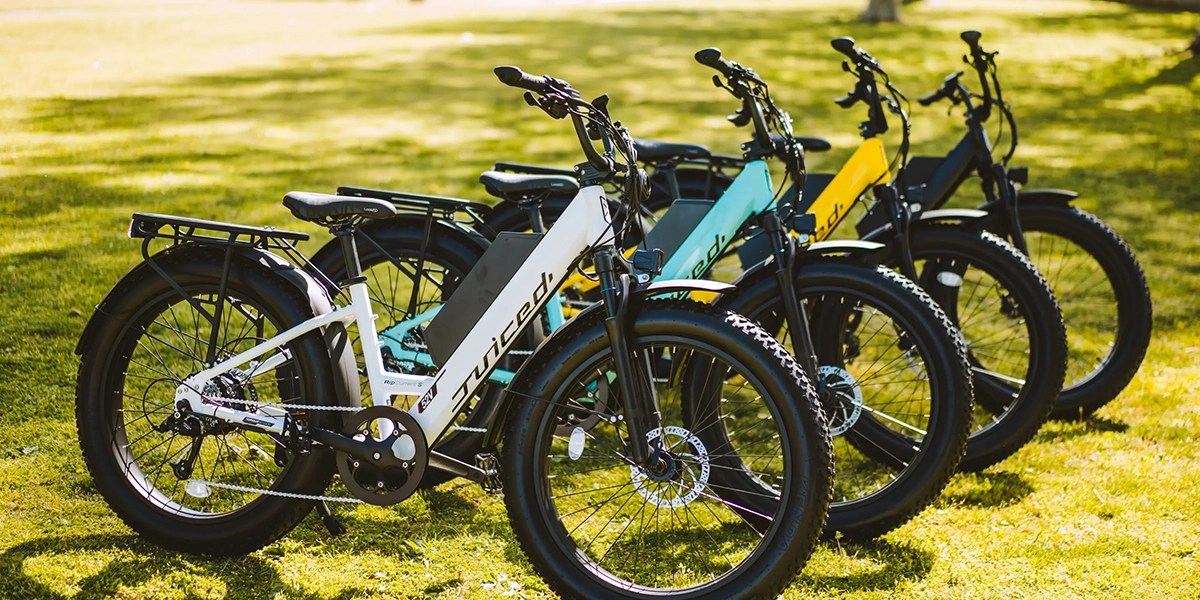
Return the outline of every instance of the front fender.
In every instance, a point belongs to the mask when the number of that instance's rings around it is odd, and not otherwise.
[[[1078,193],[1070,190],[1056,189],[1032,189],[1018,191],[1017,198],[1018,206],[1023,204],[1044,203],[1067,206],[1070,202],[1078,197]]]
[[[910,226],[912,231],[937,225],[952,224],[974,227],[982,230],[986,228],[987,220],[991,215],[988,211],[977,209],[959,209],[939,209],[919,212],[914,214]],[[888,223],[862,236],[864,240],[885,240],[892,236],[892,225]]]
[[[885,244],[867,240],[826,240],[798,248],[795,258],[795,266],[834,260],[860,265],[878,265],[880,254],[886,250]],[[775,270],[773,257],[761,261],[747,269],[733,284],[736,289],[744,289],[767,277],[773,277]],[[726,292],[717,302],[719,306],[721,301],[729,298]]]
[[[557,338],[571,336],[578,327],[587,327],[592,321],[604,319],[603,303],[594,303],[551,334],[535,349],[533,353],[518,369],[508,389],[518,389],[530,366],[544,364],[548,359],[544,354]],[[631,290],[631,298],[626,301],[638,302],[651,297],[683,292],[697,292],[713,295],[726,293],[735,289],[732,284],[705,280],[671,279],[662,280]],[[497,405],[495,415],[490,421],[483,442],[483,448],[492,447],[499,442],[514,401],[521,395],[506,390]]]

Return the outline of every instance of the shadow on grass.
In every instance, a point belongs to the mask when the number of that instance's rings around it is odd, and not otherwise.
[[[1103,417],[1093,415],[1081,421],[1061,421],[1055,426],[1041,428],[1033,440],[1039,443],[1055,443],[1099,433],[1125,433],[1130,428],[1129,424]]]
[[[799,580],[799,584],[824,592],[834,591],[846,592],[886,591],[896,589],[900,584],[925,577],[933,567],[933,553],[906,542],[891,542],[881,538],[864,544],[843,544],[837,547],[845,559],[852,563],[848,566],[842,561],[837,561],[838,574],[823,573],[815,566],[811,564],[803,571]]]
[[[1017,504],[1035,490],[1024,478],[1017,474],[1008,472],[986,472],[982,473],[961,473],[955,476],[935,501],[934,507],[957,507],[999,508]]]
[[[226,588],[225,596],[233,598],[253,598],[282,597],[305,599],[351,598],[366,595],[366,589],[348,588],[333,596],[308,592],[283,582],[276,567],[269,561],[257,556],[247,556],[224,559],[214,559],[168,553],[134,536],[122,535],[92,535],[88,536],[46,537],[19,544],[0,554],[0,598],[30,598],[47,599],[70,598],[114,598],[122,589],[139,586],[166,574],[181,573],[219,580]],[[87,552],[113,557],[98,570],[84,576],[76,582],[55,588],[28,574],[29,563],[47,559],[57,561],[59,569],[71,561],[70,555]],[[95,563],[91,555],[78,559],[79,572],[90,572]]]

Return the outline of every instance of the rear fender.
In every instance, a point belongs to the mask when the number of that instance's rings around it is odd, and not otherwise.
[[[235,267],[261,272],[263,277],[279,276],[292,285],[307,302],[313,316],[331,311],[331,301],[324,287],[309,275],[275,254],[256,248],[234,246],[232,260]],[[330,352],[338,394],[337,402],[339,406],[361,406],[361,396],[356,363],[345,327],[339,322],[324,328],[323,335]],[[137,265],[118,282],[100,303],[86,325],[75,350],[76,354],[82,354],[90,345],[100,322],[111,312],[108,308],[126,294],[125,287],[142,278],[159,276],[147,262],[143,261]],[[167,248],[152,257],[158,261],[188,261],[190,256],[206,248],[193,244],[184,244]]]

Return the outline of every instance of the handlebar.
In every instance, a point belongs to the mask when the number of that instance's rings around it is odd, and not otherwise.
[[[506,85],[523,89],[536,93],[543,94],[547,92],[549,87],[545,76],[537,77],[523,72],[520,68],[513,66],[498,66],[493,70],[499,80]]]
[[[860,133],[865,137],[872,137],[886,132],[888,128],[884,102],[879,90],[880,82],[876,80],[876,75],[881,76],[882,84],[894,98],[904,98],[892,85],[886,73],[875,58],[865,51],[855,46],[855,40],[850,37],[840,37],[831,41],[831,46],[851,60],[843,62],[843,70],[856,76],[857,80],[855,88],[846,95],[833,101],[846,110],[861,101],[868,105],[868,120],[860,123]],[[907,118],[895,103],[889,100],[886,106],[903,119]]]
[[[612,135],[619,127],[610,120],[606,109],[607,97],[603,96],[594,103],[588,103],[568,82],[548,76],[533,76],[514,66],[499,66],[494,68],[494,72],[500,81],[509,86],[527,90],[525,97],[526,103],[540,108],[554,118],[560,119],[570,115],[579,141],[589,164],[601,174],[609,175],[620,170],[611,152]],[[601,154],[592,144],[588,124],[584,121],[585,117],[596,126],[605,147],[605,154]],[[634,151],[629,142],[628,148],[621,148],[628,155]],[[597,108],[596,103],[602,104]]]
[[[713,47],[698,50],[694,56],[696,61],[701,64],[712,68],[731,81],[735,86],[739,80],[746,80],[760,86],[767,85],[753,70],[723,58],[720,49]]]
[[[981,32],[974,30],[968,30],[960,33],[960,38],[970,46],[973,50],[978,48],[981,36]]]
[[[969,102],[969,95],[958,80],[963,74],[962,70],[951,74],[946,76],[941,86],[934,92],[925,96],[918,98],[917,102],[923,106],[929,106],[938,101],[944,99],[949,99],[954,105],[964,101]]]
[[[734,76],[734,65],[726,59],[722,58],[721,52],[718,48],[710,47],[699,50],[695,54],[695,60],[701,64],[708,66],[716,70],[728,78]]]
[[[755,130],[755,138],[761,152],[769,153],[774,150],[770,135],[770,131],[761,101],[766,105],[766,110],[772,115],[783,114],[771,103],[767,90],[767,84],[751,69],[723,58],[720,49],[712,47],[698,50],[694,56],[697,62],[718,71],[727,80],[727,84],[722,83],[720,76],[713,75],[714,84],[727,90],[743,102],[743,106],[733,115],[727,118],[739,127],[753,122]]]

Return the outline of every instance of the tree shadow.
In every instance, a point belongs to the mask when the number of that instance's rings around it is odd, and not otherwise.
[[[117,596],[121,589],[146,583],[166,573],[184,572],[218,580],[225,585],[227,598],[261,598],[281,596],[302,599],[352,598],[367,595],[368,589],[352,587],[346,588],[336,595],[316,594],[283,582],[276,567],[269,561],[254,555],[231,558],[208,558],[170,553],[156,547],[135,536],[101,534],[89,536],[46,537],[19,544],[0,554],[0,598],[27,599],[108,598]],[[72,585],[71,594],[61,593],[26,573],[26,561],[70,554],[81,551],[100,551],[116,556],[96,572],[85,576]],[[91,569],[89,564],[80,566],[85,571]]]

